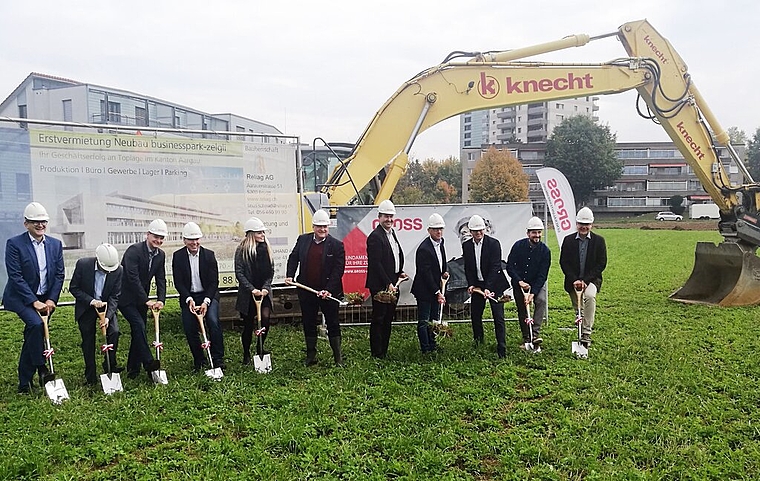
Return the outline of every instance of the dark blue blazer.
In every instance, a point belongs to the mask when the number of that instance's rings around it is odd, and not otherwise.
[[[3,296],[3,303],[6,309],[17,313],[27,306],[31,305],[38,300],[36,292],[40,284],[38,261],[29,233],[25,232],[7,240],[5,260],[8,279]],[[44,240],[47,268],[47,293],[45,293],[47,300],[51,300],[57,304],[63,285],[65,273],[61,241],[45,234]]]
[[[502,263],[502,252],[499,240],[485,235],[482,241],[483,244],[481,252],[481,273],[485,281],[479,281],[477,278],[477,270],[475,254],[474,240],[470,239],[463,243],[462,247],[466,274],[468,285],[487,289],[494,293],[498,298],[507,289],[509,288],[509,284],[504,273]]]
[[[149,253],[146,241],[140,241],[128,247],[123,256],[121,264],[123,268],[122,290],[118,306],[136,305],[144,308],[149,299],[149,294],[151,286],[151,279],[155,278],[157,300],[165,303],[166,297],[165,253],[161,248],[149,268]]]
[[[443,273],[447,272],[447,266],[444,239],[441,239],[441,252],[443,263],[443,269],[439,263],[431,238],[428,235],[417,248],[415,256],[415,265],[416,269],[411,291],[418,301],[435,301],[437,292],[441,290],[441,277]]]
[[[395,262],[391,245],[382,225],[378,225],[368,237],[366,241],[367,265],[366,281],[365,285],[373,294],[388,288],[389,284],[395,284],[398,279],[395,270]],[[404,254],[394,230],[393,238],[398,247],[400,259],[400,266],[399,273],[403,272],[404,262]]]
[[[69,290],[76,300],[75,307],[75,317],[77,321],[93,320],[97,318],[95,310],[90,304],[94,298],[95,288],[95,257],[85,257],[77,261],[69,286]],[[121,290],[123,270],[121,265],[116,270],[106,273],[104,285],[101,295],[101,300],[107,303],[106,316],[111,321],[115,318]]]

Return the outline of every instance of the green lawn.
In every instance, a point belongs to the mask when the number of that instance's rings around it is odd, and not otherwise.
[[[432,358],[421,358],[413,326],[395,327],[387,361],[370,359],[367,327],[344,328],[346,367],[333,368],[326,342],[320,341],[321,363],[313,369],[301,366],[303,339],[299,327],[276,325],[269,339],[275,370],[266,376],[240,365],[239,333],[227,332],[228,370],[219,384],[192,373],[189,352],[181,331],[175,300],[161,325],[166,346],[162,360],[171,384],[153,387],[145,378],[124,381],[126,391],[107,398],[99,388],[86,388],[72,308],[61,308],[53,318],[52,332],[58,370],[72,398],[58,407],[38,392],[30,397],[16,395],[16,364],[21,342],[21,323],[12,314],[0,313],[0,361],[0,478],[5,479],[542,479],[715,479],[757,479],[760,475],[760,394],[756,386],[759,372],[756,308],[717,308],[676,304],[666,297],[686,280],[691,270],[695,242],[720,239],[716,232],[600,230],[607,240],[610,260],[599,302],[594,343],[588,360],[575,360],[569,350],[575,333],[570,328],[574,317],[568,297],[562,291],[556,241],[550,236],[554,257],[550,280],[550,322],[543,332],[544,352],[532,356],[516,349],[521,337],[516,323],[508,324],[509,353],[504,361],[496,358],[492,326],[487,326],[487,346],[473,350],[469,324],[456,324],[453,338],[443,340],[445,351]],[[124,325],[119,357],[125,361],[129,342],[128,325]]]

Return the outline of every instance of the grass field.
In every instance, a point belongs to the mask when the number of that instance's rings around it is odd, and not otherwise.
[[[445,351],[432,358],[421,358],[413,327],[395,327],[388,360],[370,359],[367,327],[344,328],[345,368],[333,368],[326,342],[319,343],[321,363],[312,369],[301,366],[303,338],[298,327],[278,325],[268,340],[276,370],[266,376],[240,365],[239,333],[227,332],[228,370],[219,384],[193,373],[174,300],[162,323],[166,347],[162,360],[171,384],[153,387],[145,377],[124,381],[126,391],[107,398],[99,388],[85,388],[78,333],[71,308],[61,308],[54,317],[52,331],[58,370],[72,398],[57,407],[38,391],[30,397],[16,395],[16,365],[21,342],[21,323],[12,314],[0,313],[0,478],[5,479],[495,479],[607,480],[628,479],[758,479],[760,475],[760,391],[756,308],[717,308],[676,304],[666,297],[686,280],[691,270],[695,242],[720,239],[715,232],[599,229],[607,240],[610,259],[599,301],[594,343],[588,360],[575,360],[570,352],[573,314],[569,299],[562,291],[556,240],[549,238],[555,257],[550,275],[550,320],[543,333],[545,350],[537,356],[518,351],[519,326],[508,323],[508,356],[497,360],[491,324],[487,326],[486,347],[473,349],[469,324],[455,325],[454,338],[443,340]],[[125,360],[129,341],[128,326],[124,326],[119,358]]]

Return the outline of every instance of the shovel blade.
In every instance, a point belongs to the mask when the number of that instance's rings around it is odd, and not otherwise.
[[[583,345],[580,341],[574,341],[572,344],[572,352],[576,357],[584,359],[588,359],[588,348]]]
[[[69,399],[69,395],[62,379],[54,379],[54,380],[46,382],[44,386],[46,392],[48,396],[54,404],[61,404],[65,400]]]
[[[205,371],[205,375],[211,379],[215,381],[220,381],[224,376],[223,372],[221,368],[214,368]]]
[[[256,371],[260,373],[268,373],[272,371],[271,354],[266,354],[263,356],[254,355],[254,366]]]
[[[735,243],[724,242],[718,245],[708,242],[699,242],[696,247],[694,267],[690,277],[682,287],[669,297],[679,302],[729,306],[737,306],[752,305],[760,303],[760,259],[754,253],[755,247],[748,247]]]
[[[168,383],[168,379],[166,373],[166,371],[162,370],[153,370],[155,371],[151,371],[151,377],[154,383],[157,384],[167,385]]]
[[[103,389],[104,393],[109,395],[115,392],[122,392],[123,388],[120,376],[120,374],[116,373],[112,373],[109,378],[109,374],[104,374],[100,375],[101,384]]]

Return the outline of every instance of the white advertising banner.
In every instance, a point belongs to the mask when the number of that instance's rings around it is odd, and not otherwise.
[[[565,176],[559,170],[552,168],[542,168],[535,171],[541,185],[548,206],[551,214],[558,243],[560,248],[565,237],[570,234],[575,232],[575,221],[576,213],[574,195],[571,187]]]
[[[193,138],[168,135],[161,136],[34,129],[29,129],[27,149],[13,165],[16,171],[28,176],[30,188],[25,201],[5,208],[16,210],[31,199],[42,203],[51,215],[49,234],[63,240],[68,279],[77,258],[93,254],[96,246],[103,242],[114,244],[121,255],[131,243],[144,240],[148,225],[155,217],[165,220],[170,230],[163,247],[167,254],[167,275],[171,269],[171,254],[182,246],[181,229],[189,220],[198,223],[204,234],[202,245],[215,251],[219,262],[220,288],[232,287],[237,284],[234,274],[234,250],[244,235],[243,225],[250,216],[258,216],[271,231],[269,238],[273,251],[277,282],[284,279],[287,256],[298,235],[298,201],[295,144],[253,142],[238,140]]]
[[[455,204],[396,206],[397,213],[394,220],[397,236],[404,252],[404,270],[412,279],[415,274],[415,254],[420,243],[428,236],[427,223],[431,214],[438,213],[443,217],[446,224],[444,231],[444,244],[450,278],[446,287],[447,303],[464,303],[469,296],[466,292],[467,284],[464,273],[461,243],[470,238],[467,223],[470,217],[475,214],[482,216],[486,223],[486,233],[500,241],[502,249],[502,257],[505,261],[512,246],[518,240],[526,236],[525,226],[532,215],[531,203],[502,203],[498,204]],[[338,208],[337,228],[330,233],[344,242],[346,254],[346,265],[343,279],[345,292],[361,292],[367,300],[370,294],[365,287],[367,265],[366,239],[378,224],[378,215],[376,206],[348,206]],[[410,292],[412,282],[401,283],[400,305],[415,305],[416,301]]]

